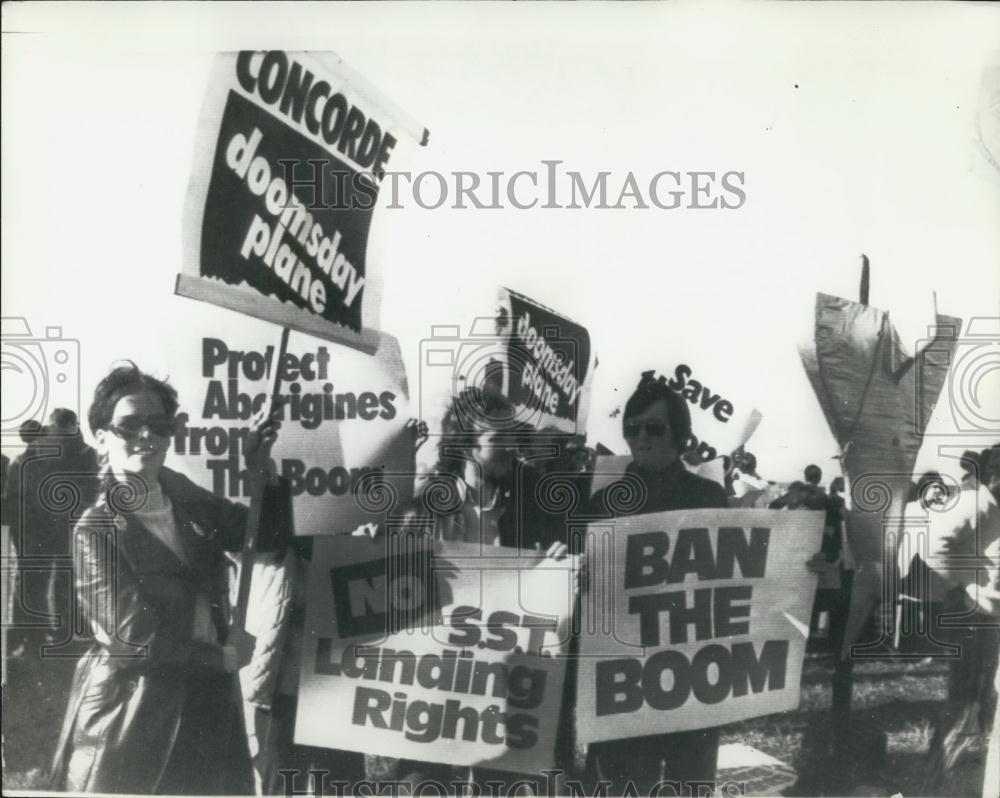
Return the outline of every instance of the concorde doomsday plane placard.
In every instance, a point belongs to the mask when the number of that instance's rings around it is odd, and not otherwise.
[[[218,54],[212,69],[199,125],[185,217],[185,257],[176,292],[304,332],[365,350],[377,349],[379,282],[366,256],[369,230],[382,178],[390,167],[398,168],[398,151],[407,138],[426,144],[427,132],[332,53],[246,52]]]

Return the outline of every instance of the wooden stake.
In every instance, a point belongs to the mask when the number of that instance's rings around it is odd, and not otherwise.
[[[251,475],[252,491],[245,536],[241,554],[239,582],[237,600],[230,631],[240,653],[240,666],[245,665],[250,653],[245,650],[247,645],[253,642],[246,635],[245,626],[257,540],[259,532],[264,489],[267,481]],[[284,326],[276,358],[273,362],[274,375],[269,412],[272,412],[280,394],[282,363],[287,350],[290,329]]]
[[[859,300],[860,304],[867,306],[869,302],[870,265],[868,257],[863,253],[861,254],[862,264],[862,269],[860,285],[860,296]]]

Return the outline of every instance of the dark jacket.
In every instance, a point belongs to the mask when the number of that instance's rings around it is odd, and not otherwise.
[[[74,530],[75,576],[81,614],[94,632],[96,641],[77,667],[52,773],[54,788],[86,792],[131,792],[248,793],[254,789],[235,677],[225,672],[221,647],[210,642],[193,639],[193,620],[198,594],[208,598],[220,645],[225,639],[228,610],[227,566],[223,551],[239,551],[246,528],[248,509],[199,488],[186,477],[164,468],[159,483],[173,506],[176,525],[189,565],[182,561],[123,506],[130,498],[121,494],[122,485],[100,493],[97,503],[86,511]],[[290,531],[290,503],[286,485],[266,492],[258,549],[274,548],[275,537]]]
[[[659,780],[657,774],[664,769],[668,779],[683,782],[713,782],[717,769],[718,727],[686,732],[658,734],[590,744],[588,770],[611,780],[611,790],[617,794],[624,793],[628,780],[650,785]],[[687,471],[679,460],[662,473],[648,476],[630,464],[622,479],[597,492],[591,501],[590,514],[598,518],[617,517],[687,509],[729,508],[726,492],[721,485]],[[570,702],[576,675],[572,669],[567,675],[565,701]],[[569,749],[568,741],[562,740],[561,749]]]
[[[10,468],[3,510],[3,522],[11,526],[11,538],[17,554],[22,557],[68,557],[71,553],[70,537],[73,521],[79,512],[90,506],[95,499],[98,469],[96,451],[78,438],[52,438],[32,443]]]
[[[662,473],[651,477],[646,475],[632,464],[627,467],[625,476],[595,493],[591,500],[588,515],[598,518],[629,516],[685,509],[728,508],[728,499],[724,488],[717,483],[687,471],[678,459]]]

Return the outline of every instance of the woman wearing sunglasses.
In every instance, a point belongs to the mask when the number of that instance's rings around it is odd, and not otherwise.
[[[54,787],[71,791],[186,794],[253,793],[253,779],[237,690],[235,650],[225,645],[228,615],[226,551],[239,551],[248,521],[246,508],[201,489],[185,477],[164,466],[178,406],[176,390],[130,364],[113,369],[98,385],[87,417],[104,465],[97,502],[82,515],[74,531],[76,585],[79,599],[77,617],[88,624],[95,641],[77,667],[53,770]],[[262,414],[255,420],[244,445],[247,469],[264,496],[258,550],[274,549],[290,528],[290,501],[283,484],[268,484],[269,454],[280,424]]]

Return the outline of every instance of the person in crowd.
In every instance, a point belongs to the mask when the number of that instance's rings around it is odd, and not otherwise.
[[[982,451],[959,491],[941,510],[927,513],[926,553],[917,549],[909,563],[901,563],[904,577],[917,568],[926,569],[931,611],[930,630],[934,641],[955,647],[961,656],[949,659],[948,693],[930,745],[927,773],[922,795],[953,795],[955,769],[962,756],[989,736],[997,698],[995,684],[1000,646],[1000,492],[1000,449]]]
[[[806,495],[808,490],[804,483],[800,481],[793,481],[788,487],[787,491],[781,496],[773,501],[768,505],[768,509],[787,509],[791,510],[803,508]]]
[[[849,708],[852,672],[849,658],[842,658],[841,653],[849,616],[855,568],[855,563],[848,544],[846,532],[847,514],[847,503],[844,495],[846,488],[844,477],[838,476],[832,480],[826,510],[825,527],[820,557],[825,563],[819,571],[820,583],[839,587],[835,594],[829,594],[827,606],[829,613],[828,650],[834,655],[834,673],[832,683],[834,712],[839,713],[842,706]]]
[[[23,549],[19,534],[22,521],[21,515],[23,511],[24,497],[31,495],[31,491],[26,491],[22,488],[24,463],[37,457],[38,446],[44,427],[38,420],[28,420],[19,425],[19,437],[25,448],[5,470],[4,489],[4,498],[8,500],[4,502],[0,511],[3,523],[11,526],[12,543],[15,548],[15,553],[21,553]]]
[[[5,454],[0,453],[0,499],[5,499],[7,494],[7,485],[10,466],[10,458]]]
[[[559,526],[547,521],[547,515],[538,505],[536,487],[540,476],[538,469],[519,457],[519,447],[528,431],[517,421],[514,409],[502,395],[468,387],[452,401],[443,418],[437,465],[417,485],[418,512],[411,514],[411,522],[437,540],[460,541],[547,551],[560,541]],[[448,497],[437,505],[436,499],[444,496]]]
[[[814,488],[819,488],[822,480],[822,470],[818,465],[810,464],[804,470],[803,474],[805,483]]]
[[[642,492],[624,513],[615,506],[613,485],[598,491],[593,498],[590,513],[596,518],[653,513],[672,510],[728,507],[727,497],[723,486],[686,471],[679,455],[691,433],[691,420],[687,401],[664,384],[648,379],[641,382],[626,404],[622,418],[624,435],[633,459],[626,472],[641,481]],[[682,783],[682,794],[687,794],[691,782],[715,782],[720,729],[716,728],[645,736],[590,745],[588,768],[593,779],[610,780],[612,794],[622,795],[629,784],[641,794],[648,791],[663,778]]]
[[[50,461],[43,500],[44,511],[39,530],[45,556],[51,558],[46,590],[46,610],[52,621],[52,629],[48,634],[50,642],[64,642],[72,636],[70,615],[72,587],[72,530],[74,521],[82,511],[91,505],[96,497],[98,466],[97,452],[84,441],[76,412],[66,408],[56,408],[50,415],[44,431],[44,442],[53,444],[59,453]],[[60,491],[71,491],[73,501],[70,507],[48,499]]]
[[[804,475],[802,505],[803,509],[820,510],[826,510],[828,499],[826,491],[821,487],[822,471],[819,466],[812,464],[805,468]]]
[[[546,512],[537,500],[538,470],[522,459],[518,450],[531,440],[531,432],[518,422],[513,406],[497,391],[468,388],[452,399],[443,419],[436,467],[418,484],[416,508],[409,512],[398,533],[446,541],[467,542],[540,551],[558,560],[569,554],[561,515]],[[528,781],[536,785],[530,792],[539,793],[546,781],[536,773],[519,775],[475,766],[468,776],[445,765],[411,760],[400,760],[397,770],[400,780],[415,787],[424,780],[446,786],[470,780],[486,791],[488,782]]]
[[[528,433],[518,445],[518,457],[521,461],[522,480],[535,497],[532,508],[538,521],[537,528],[545,532],[549,546],[554,541],[566,542],[575,554],[579,551],[579,541],[574,542],[568,532],[573,523],[573,516],[584,509],[591,494],[595,454],[593,448],[587,447],[585,436],[550,430]],[[537,547],[546,548],[545,541],[538,540]]]
[[[757,460],[755,455],[740,448],[735,451],[733,456],[734,464],[732,479],[732,487],[733,495],[730,499],[730,506],[741,507],[753,507],[764,508],[768,503],[769,484],[757,472]]]
[[[55,471],[56,448],[46,446],[44,426],[33,418],[22,423],[19,428],[19,436],[25,447],[10,466],[6,496],[3,505],[3,523],[9,525],[11,544],[17,562],[14,590],[15,600],[12,613],[14,631],[9,640],[13,656],[19,656],[29,650],[34,650],[33,641],[36,634],[44,631],[44,642],[49,643],[55,639],[51,629],[56,620],[52,614],[50,586],[53,578],[53,562],[51,557],[53,524],[51,503],[43,493],[51,494],[51,483],[47,478]]]
[[[845,568],[842,557],[845,536],[846,504],[842,495],[845,481],[839,475],[831,482],[829,495],[824,497],[825,520],[823,537],[821,543],[821,552],[827,562],[838,567],[829,569],[823,573],[817,587],[811,623],[812,639],[831,641],[840,640],[849,607],[849,594],[844,592]],[[836,651],[830,645],[829,651]]]
[[[761,482],[766,484],[757,471],[757,460],[756,455],[751,452],[743,450],[741,457],[738,462],[738,466],[741,470],[743,474]]]
[[[726,493],[731,499],[736,497],[734,485],[734,481],[737,477],[735,470],[734,459],[728,455],[722,455],[723,486]]]
[[[40,421],[33,419],[28,419],[21,423],[19,427],[19,438],[27,447],[37,442],[41,437],[44,430],[44,426]]]
[[[949,491],[941,474],[935,470],[929,470],[922,475],[913,486],[913,494],[910,501],[918,501],[924,510],[938,510],[946,504],[949,496]]]
[[[762,479],[757,472],[757,460],[756,455],[751,452],[745,451],[742,447],[733,453],[733,467],[737,473],[734,479],[741,480],[745,483],[744,488],[748,490],[766,488],[767,484],[766,480]]]
[[[827,508],[826,525],[833,526],[844,521],[846,510],[846,502],[843,496],[845,489],[845,482],[843,476],[838,476],[831,481],[829,491],[829,499],[827,503]]]
[[[236,651],[227,638],[227,580],[224,551],[239,551],[248,523],[248,509],[202,489],[183,476],[164,466],[178,409],[177,393],[171,386],[128,363],[114,369],[98,383],[87,418],[103,462],[97,499],[75,527],[76,583],[82,615],[89,623],[95,640],[77,667],[51,773],[53,788],[68,791],[185,794],[248,794],[254,791],[246,737],[235,679]],[[261,412],[255,419],[243,449],[254,490],[263,496],[258,551],[273,550],[290,530],[290,500],[287,483],[277,482],[269,468],[269,451],[277,434],[278,420]]]

